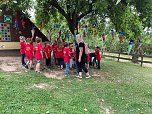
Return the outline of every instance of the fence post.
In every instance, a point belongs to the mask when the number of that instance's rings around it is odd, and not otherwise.
[[[120,55],[120,51],[118,57],[118,61],[119,63]]]

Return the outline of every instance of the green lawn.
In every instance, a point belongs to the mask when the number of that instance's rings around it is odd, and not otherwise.
[[[45,114],[46,111],[48,111],[52,114],[105,114],[105,112],[109,110],[110,113],[119,114],[152,114],[152,68],[148,68],[140,67],[139,65],[135,65],[131,63],[125,63],[117,62],[110,60],[103,60],[101,74],[105,75],[100,78],[84,79],[80,80],[72,77],[61,80],[49,79],[43,76],[44,75],[39,75],[33,72],[21,73],[6,72],[0,71],[0,114]],[[36,84],[40,84],[44,85],[44,89],[36,88]]]

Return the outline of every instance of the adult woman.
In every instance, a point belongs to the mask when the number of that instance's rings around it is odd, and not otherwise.
[[[85,45],[80,35],[78,34],[76,37],[76,43],[77,41],[76,50],[76,61],[78,66],[79,74],[77,77],[79,77],[81,80],[82,76],[82,69],[86,74],[86,78],[90,78],[91,77],[88,71],[88,70],[85,65],[86,61],[85,46]]]

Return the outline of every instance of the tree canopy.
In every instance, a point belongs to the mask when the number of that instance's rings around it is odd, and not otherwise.
[[[152,24],[152,1],[150,0],[35,0],[37,1],[29,0],[3,0],[1,1],[0,2],[0,9],[4,10],[9,9],[14,9],[12,10],[17,11],[19,10],[27,14],[27,11],[34,5],[35,5],[36,13],[36,17],[37,21],[42,21],[47,25],[50,21],[51,20],[55,20],[55,22],[58,16],[61,21],[65,20],[67,23],[70,30],[73,35],[74,33],[75,28],[77,29],[79,21],[84,19],[92,24],[94,23],[98,23],[100,24],[105,22],[105,19],[109,18],[110,20],[113,24],[114,28],[118,31],[126,31],[127,33],[127,29],[129,29],[133,32],[138,32],[134,30],[131,29],[136,28],[140,28],[139,31],[142,27],[136,27],[139,25],[145,27],[150,27]],[[135,25],[134,27],[132,26]]]

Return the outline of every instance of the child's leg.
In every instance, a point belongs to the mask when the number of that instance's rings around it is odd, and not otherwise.
[[[25,66],[26,64],[24,60],[25,58],[25,54],[20,55],[22,56],[21,61],[22,61],[22,65]]]
[[[25,67],[26,68],[28,69],[28,65],[30,64],[30,59],[28,59],[26,64]]]
[[[69,63],[65,63],[66,67],[65,71],[65,75],[68,76],[69,72]]]
[[[74,59],[70,59],[70,68],[72,68],[73,60]]]
[[[75,62],[75,66],[77,74],[79,73],[77,62]]]
[[[41,60],[37,60],[36,69],[37,72],[40,72],[40,68]]]
[[[60,60],[60,68],[63,69],[63,67],[64,61],[62,57]]]
[[[38,72],[40,72],[40,63],[37,63],[38,68]]]
[[[46,65],[48,68],[49,64],[49,59],[47,57],[46,61]]]
[[[30,68],[32,68],[33,60],[30,60]]]
[[[48,58],[48,63],[50,67],[51,65],[51,58],[52,57]]]

